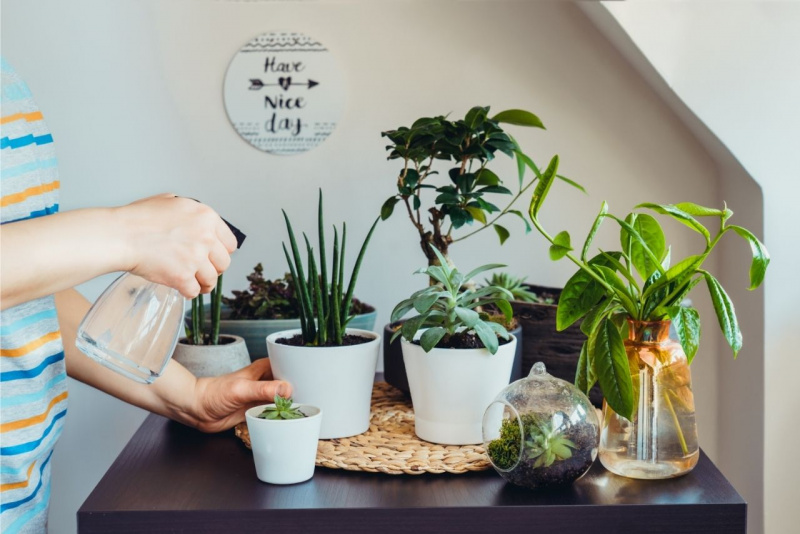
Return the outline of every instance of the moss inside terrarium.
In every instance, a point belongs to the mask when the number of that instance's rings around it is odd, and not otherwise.
[[[508,469],[514,466],[519,457],[521,440],[519,423],[514,419],[505,419],[502,423],[500,431],[500,437],[492,441],[488,446],[488,454],[496,466],[502,469]]]

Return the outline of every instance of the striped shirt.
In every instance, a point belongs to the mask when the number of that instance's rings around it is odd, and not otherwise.
[[[48,296],[0,311],[0,531],[5,534],[44,532],[46,528],[50,490],[50,462],[54,446],[62,430],[67,409],[66,375],[62,342],[53,297]],[[0,223],[8,224],[58,212],[59,184],[52,138],[27,86],[5,60],[1,58],[2,96],[0,100]]]

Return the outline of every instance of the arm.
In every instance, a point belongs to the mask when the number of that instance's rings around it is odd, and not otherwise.
[[[197,378],[175,361],[170,361],[163,375],[149,385],[134,382],[97,363],[84,355],[75,346],[76,333],[80,322],[90,307],[89,302],[75,290],[71,289],[56,294],[56,304],[63,342],[68,375],[124,401],[206,432],[214,432],[227,429],[244,420],[244,412],[251,407],[270,402],[276,393],[286,397],[291,396],[291,387],[287,382],[273,381],[269,360],[262,359],[237,372],[214,378]]]
[[[116,271],[129,271],[155,282],[176,288],[189,299],[214,287],[218,273],[224,271],[230,263],[229,253],[236,249],[236,240],[225,224],[211,208],[191,200],[170,195],[161,195],[116,208],[83,209],[8,224],[0,226],[0,239],[2,246],[0,281],[0,307],[4,309],[75,286],[99,275]]]

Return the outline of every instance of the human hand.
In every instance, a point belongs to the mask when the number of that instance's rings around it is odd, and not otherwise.
[[[190,424],[204,432],[218,432],[228,429],[245,420],[245,411],[255,406],[272,402],[276,394],[286,398],[291,396],[293,387],[287,382],[273,380],[269,358],[263,358],[236,372],[213,378],[198,378],[195,390],[195,401],[188,417]]]
[[[154,282],[173,287],[187,298],[193,298],[201,293],[207,293],[216,286],[217,276],[230,266],[230,255],[236,248],[236,238],[217,213],[208,206],[190,199],[164,194],[140,200],[114,210],[123,224],[123,235],[128,251],[124,260],[125,270]]]

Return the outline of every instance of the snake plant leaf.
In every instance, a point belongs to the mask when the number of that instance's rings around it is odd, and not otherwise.
[[[709,272],[704,272],[703,274],[707,284],[713,305],[723,334],[734,353],[735,359],[742,347],[742,336],[736,315],[733,303],[718,281]]]
[[[597,377],[607,402],[616,413],[628,419],[632,418],[633,408],[633,388],[628,360],[622,338],[616,326],[608,319],[604,319],[599,323],[597,328],[590,337],[588,350],[595,366]]]
[[[728,227],[730,228],[749,243],[752,251],[752,260],[749,273],[750,279],[750,285],[749,289],[753,290],[760,286],[763,281],[768,266],[770,262],[770,256],[765,246],[748,230],[740,226],[732,225]]]
[[[698,350],[701,333],[700,319],[698,311],[693,308],[681,306],[674,306],[666,308],[677,336],[690,365]]]

